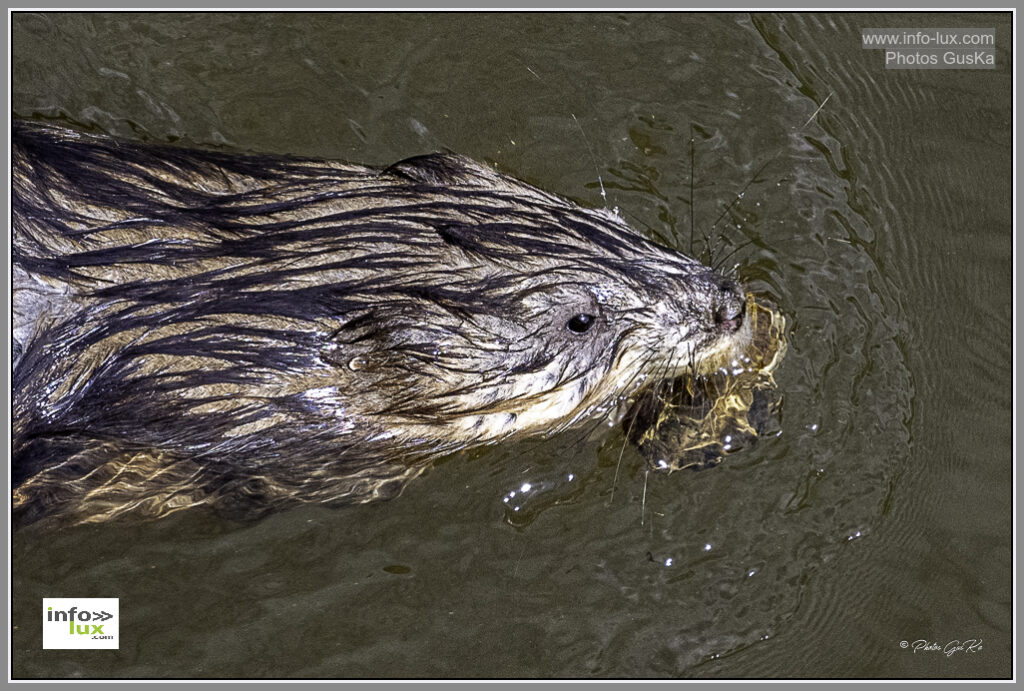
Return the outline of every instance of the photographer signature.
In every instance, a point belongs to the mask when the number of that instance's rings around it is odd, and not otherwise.
[[[918,652],[940,652],[948,658],[959,652],[967,652],[974,653],[983,650],[982,639],[951,640],[943,646],[937,642],[921,639],[911,642],[904,640],[900,642],[900,647],[904,649],[912,649],[915,654]]]

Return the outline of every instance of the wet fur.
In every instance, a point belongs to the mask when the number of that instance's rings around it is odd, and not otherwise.
[[[392,496],[424,467],[423,460],[484,443],[563,428],[607,411],[652,373],[700,362],[711,368],[741,340],[743,296],[738,286],[693,260],[643,239],[609,211],[585,209],[461,157],[435,154],[406,160],[383,170],[329,161],[234,154],[131,143],[39,124],[14,123],[12,268],[14,273],[13,420],[15,511],[25,521],[59,510],[79,520],[101,520],[128,512],[157,515],[201,503],[244,517],[295,501],[346,502]],[[578,313],[596,318],[585,334],[565,327]]]

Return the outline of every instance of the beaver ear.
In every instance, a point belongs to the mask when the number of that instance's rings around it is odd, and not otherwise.
[[[481,165],[464,156],[448,153],[437,153],[417,156],[402,160],[384,169],[380,174],[402,178],[411,182],[432,185],[477,185],[493,180],[497,174],[491,169]]]

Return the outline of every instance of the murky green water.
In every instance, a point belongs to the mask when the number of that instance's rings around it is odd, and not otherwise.
[[[1011,674],[1012,347],[1011,84],[1009,15],[713,15],[569,14],[500,15],[18,14],[13,17],[13,109],[16,116],[57,118],[119,136],[381,163],[448,147],[592,206],[608,202],[639,228],[690,248],[690,136],[695,136],[694,217],[720,256],[731,252],[749,286],[782,306],[790,326],[789,352],[775,376],[783,396],[782,433],[706,471],[645,476],[645,464],[617,430],[486,450],[440,463],[395,501],[338,510],[301,508],[242,526],[197,513],[148,524],[19,531],[13,541],[13,672],[15,677],[713,677],[848,676],[1006,677]],[[860,49],[860,28],[877,27],[996,27],[999,67],[990,71],[886,71],[880,53]],[[42,651],[41,597],[120,597],[119,651]],[[949,655],[900,648],[921,639],[936,643],[982,638],[982,649]]]

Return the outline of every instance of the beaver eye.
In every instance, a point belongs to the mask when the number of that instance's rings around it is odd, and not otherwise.
[[[567,323],[567,328],[574,333],[584,333],[590,328],[594,321],[594,317],[589,314],[582,313],[572,317]]]

